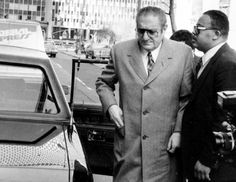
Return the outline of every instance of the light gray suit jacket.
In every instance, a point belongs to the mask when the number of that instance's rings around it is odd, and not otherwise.
[[[148,78],[143,65],[142,58],[138,41],[136,39],[117,44],[112,48],[112,59],[108,64],[96,82],[97,91],[105,111],[112,105],[117,103],[114,94],[115,84],[119,81],[119,96],[120,100],[119,105],[123,111],[125,128],[125,137],[123,138],[116,134],[114,145],[115,158],[114,181],[120,182],[137,181],[143,181],[147,182],[162,181],[170,182],[174,181],[175,176],[174,163],[167,151],[167,146],[169,138],[174,131],[178,132],[181,131],[181,124],[184,107],[187,103],[191,88],[192,70],[192,64],[193,58],[191,49],[182,43],[166,39],[164,40],[154,67]]]

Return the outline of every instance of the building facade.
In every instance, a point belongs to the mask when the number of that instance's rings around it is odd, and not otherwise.
[[[45,14],[46,9],[45,4],[46,0],[1,0],[0,3],[0,18],[6,18],[16,20],[30,20],[40,22],[41,25],[45,34],[47,34],[47,28],[48,26]]]
[[[147,6],[158,6],[165,10],[168,14],[169,4],[169,0],[0,0],[0,18],[5,18],[23,20],[31,20],[40,22],[47,38],[64,39],[75,39],[79,38],[88,39],[93,35],[96,30],[107,28],[112,30],[116,33],[118,41],[126,38],[130,38],[135,36],[135,17],[138,9]],[[208,9],[219,9],[223,11],[228,15],[233,14],[230,11],[230,0],[176,0],[175,8],[177,28],[181,29],[185,28],[190,30],[193,25],[202,12]]]
[[[87,40],[90,34],[99,29],[107,28],[115,30],[118,35],[121,31],[122,27],[126,27],[134,24],[135,17],[137,10],[139,1],[141,7],[149,5],[157,6],[159,0],[142,0],[144,1],[136,0],[52,0],[52,18],[49,22],[52,28],[53,36],[55,38],[63,37],[66,36],[70,38],[78,37],[78,34],[82,34]]]

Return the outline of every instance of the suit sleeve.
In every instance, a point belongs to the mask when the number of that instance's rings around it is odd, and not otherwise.
[[[104,112],[107,113],[108,108],[112,105],[117,105],[117,101],[116,100],[114,90],[115,92],[115,85],[118,81],[115,69],[114,56],[114,47],[111,52],[111,58],[105,68],[102,72],[101,76],[97,79],[95,84],[96,86],[96,91],[99,96],[101,102],[103,106]]]
[[[192,81],[193,75],[193,57],[191,49],[189,48],[187,55],[186,53],[186,58],[185,63],[183,76],[181,85],[180,89],[179,98],[179,109],[177,114],[177,118],[175,127],[174,132],[180,132],[182,127],[182,119],[184,110],[186,105],[187,105],[191,92]]]

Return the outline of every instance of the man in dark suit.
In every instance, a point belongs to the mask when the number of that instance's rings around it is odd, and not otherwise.
[[[222,130],[222,123],[226,120],[226,116],[217,103],[217,92],[227,90],[236,90],[236,52],[226,43],[229,30],[229,22],[227,17],[223,12],[216,10],[211,10],[204,13],[199,19],[196,26],[194,28],[194,44],[196,48],[204,53],[204,54],[201,60],[195,77],[196,79],[193,86],[191,99],[186,107],[183,117],[182,130],[182,145],[184,168],[185,175],[189,182],[208,181],[210,180],[216,182],[231,182],[236,181],[236,167],[235,163],[236,155],[232,152],[228,155],[223,155],[218,152],[213,132]]]

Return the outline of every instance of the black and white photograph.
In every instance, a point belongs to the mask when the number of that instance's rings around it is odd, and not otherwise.
[[[236,1],[232,0],[0,0],[0,182],[209,182],[236,182],[236,20]]]

